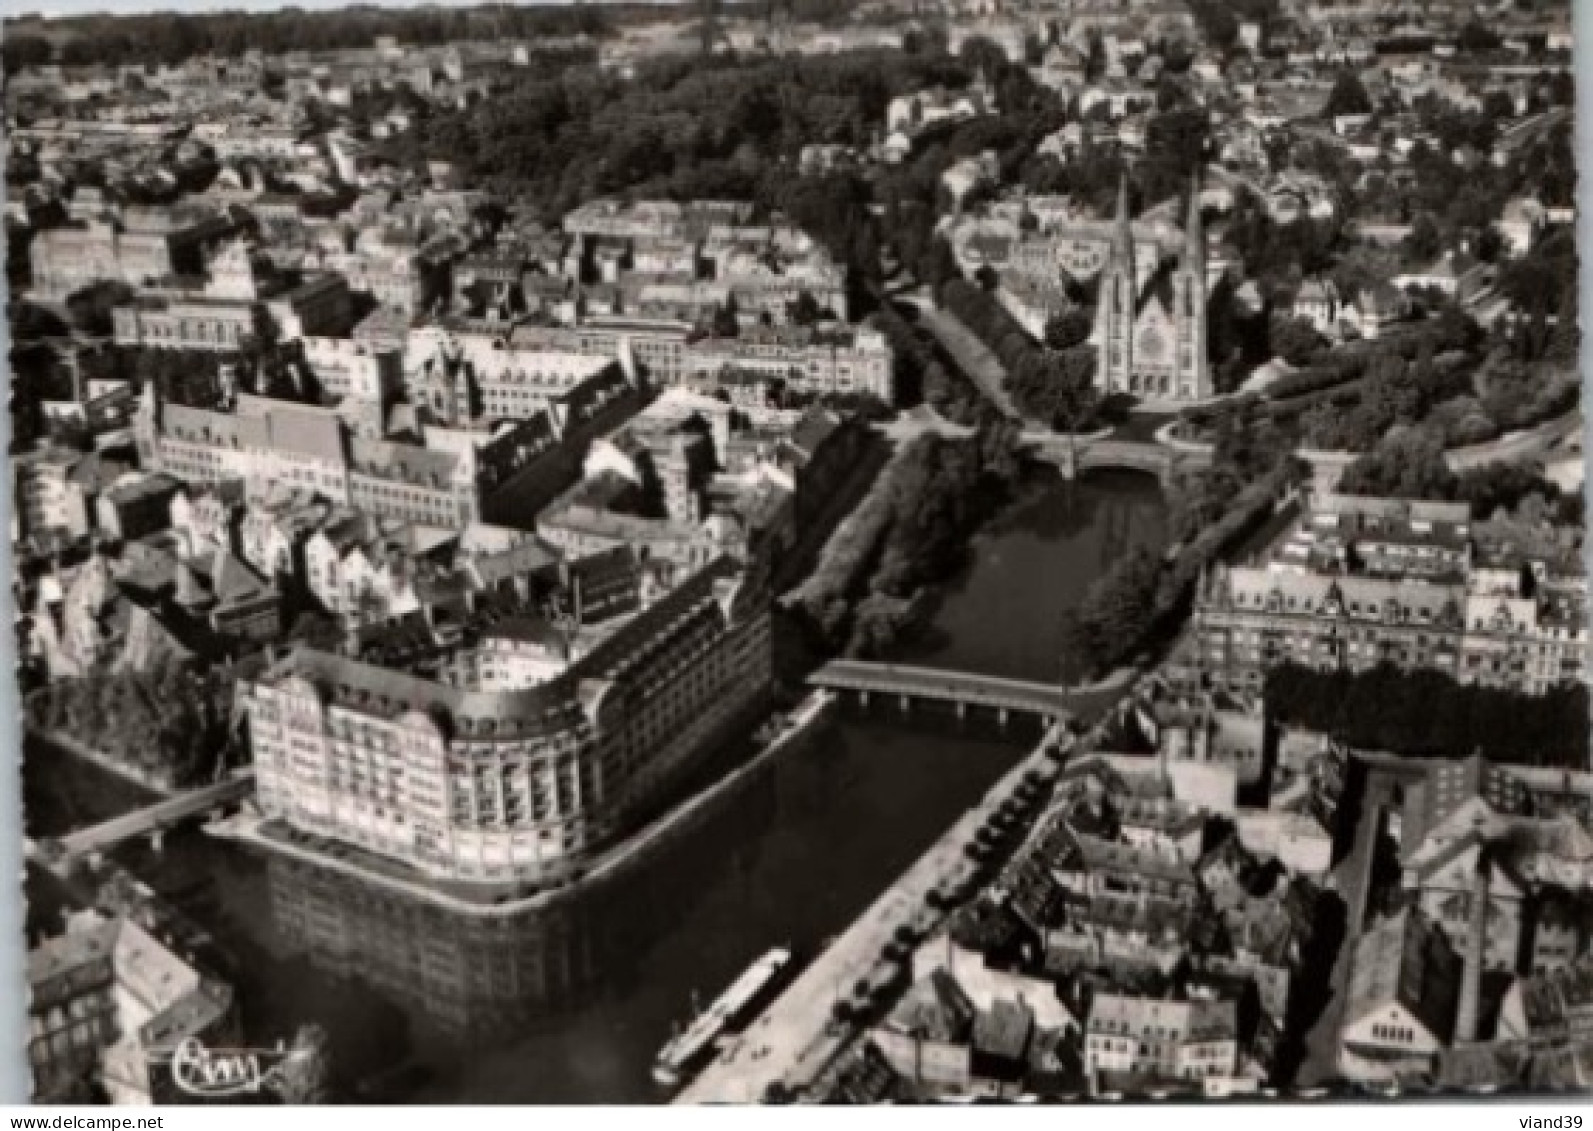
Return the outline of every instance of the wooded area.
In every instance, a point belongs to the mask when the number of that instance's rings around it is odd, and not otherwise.
[[[1386,664],[1361,673],[1316,671],[1287,663],[1268,672],[1264,689],[1268,717],[1282,725],[1302,727],[1327,734],[1355,748],[1422,757],[1450,758],[1477,750],[1494,762],[1586,770],[1589,756],[1589,689],[1579,684],[1535,696],[1460,684],[1445,674],[1429,670],[1407,672]]]

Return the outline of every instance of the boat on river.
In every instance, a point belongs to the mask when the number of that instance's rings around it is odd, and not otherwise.
[[[791,963],[792,951],[786,947],[775,947],[755,962],[718,998],[664,1045],[656,1057],[652,1072],[653,1079],[662,1086],[671,1087],[679,1084],[686,1074],[703,1060],[723,1034],[746,1020],[753,1006],[761,1000]]]

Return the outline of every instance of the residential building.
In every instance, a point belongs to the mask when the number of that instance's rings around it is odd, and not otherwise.
[[[1287,661],[1323,670],[1364,670],[1389,661],[1406,668],[1434,668],[1462,682],[1540,694],[1556,686],[1586,680],[1585,581],[1575,558],[1514,547],[1479,551],[1487,537],[1472,531],[1463,505],[1328,496],[1272,550],[1265,564],[1216,568],[1206,579],[1196,603],[1202,662],[1210,678],[1223,686],[1259,689],[1266,668]]]
[[[291,826],[402,861],[436,880],[545,882],[577,874],[657,800],[676,788],[701,756],[763,701],[770,682],[768,597],[749,589],[726,560],[712,563],[602,639],[570,641],[547,628],[537,629],[539,662],[505,668],[469,642],[443,654],[431,673],[381,667],[361,659],[301,648],[241,687],[263,811]]]
[[[69,917],[65,933],[47,940],[28,954],[28,1051],[36,1098],[44,1102],[69,1102],[82,1094],[77,1087],[84,1082],[101,1082],[113,1104],[145,1104],[172,1099],[176,1093],[167,1065],[185,1040],[225,1038],[230,1026],[233,1004],[231,988],[207,976],[134,920],[86,911]]]
[[[1104,991],[1092,999],[1085,1028],[1084,1054],[1086,1070],[1093,1077],[1121,1076],[1168,1081],[1191,1080],[1233,1076],[1238,1066],[1238,1036],[1236,1003],[1228,1000],[1165,1000]]]

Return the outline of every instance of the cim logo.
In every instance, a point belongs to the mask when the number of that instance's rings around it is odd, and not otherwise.
[[[287,1065],[311,1054],[300,1050],[291,1050],[280,1043],[274,1049],[251,1048],[208,1049],[195,1038],[187,1038],[163,1061],[168,1062],[174,1087],[195,1098],[230,1098],[258,1094],[277,1086]]]

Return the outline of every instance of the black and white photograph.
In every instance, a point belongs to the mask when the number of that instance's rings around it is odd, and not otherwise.
[[[277,6],[249,0],[15,0],[1,23],[13,646],[0,833],[15,872],[0,1030],[16,1033],[18,1104],[207,1107],[298,1105],[1064,1105],[1089,1128],[1153,1101],[1234,1113],[1311,1102],[1390,1128],[1412,1102],[1486,1104],[1496,1129],[1550,1101],[1564,1118],[1593,1091],[1593,822],[1577,193],[1575,0],[710,0]]]

